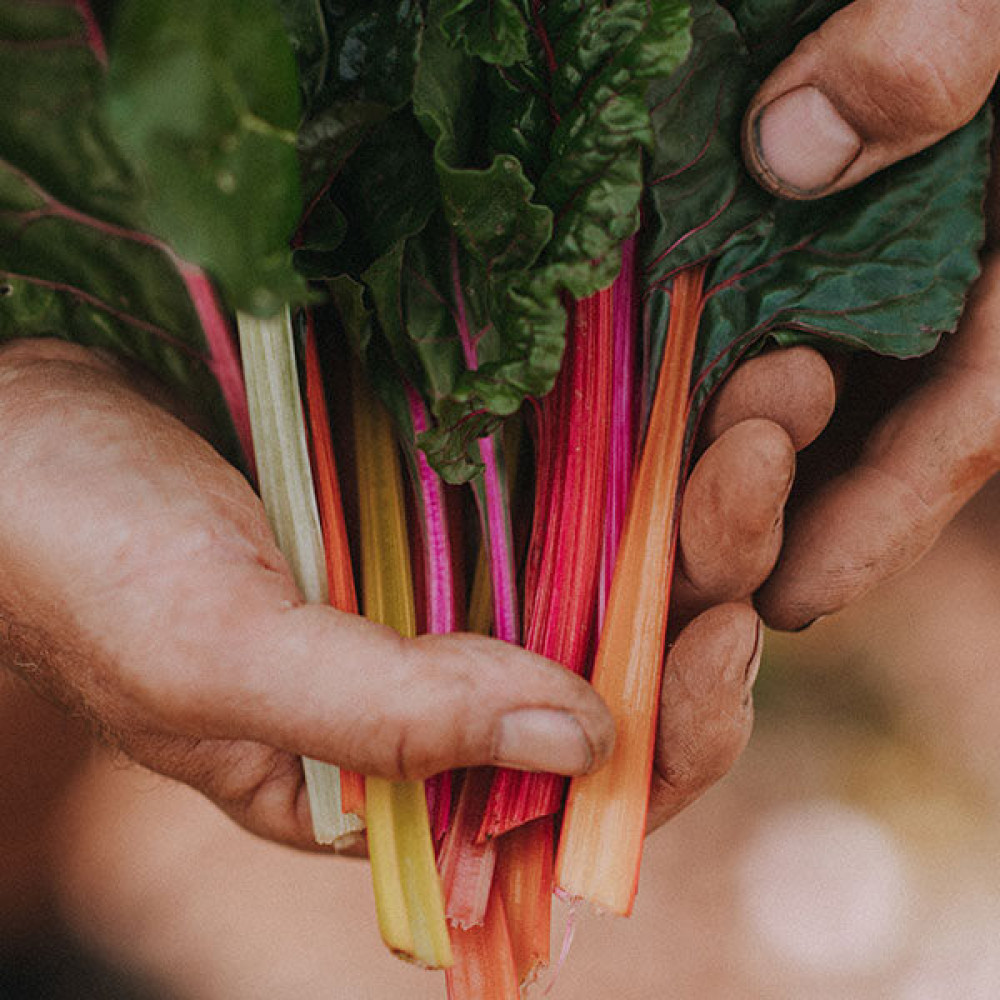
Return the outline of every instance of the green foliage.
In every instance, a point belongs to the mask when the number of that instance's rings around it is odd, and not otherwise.
[[[978,272],[978,251],[983,235],[982,200],[988,165],[989,118],[985,112],[967,127],[926,152],[884,172],[854,190],[813,203],[785,202],[764,193],[745,172],[740,150],[740,128],[744,110],[762,80],[803,34],[817,26],[838,4],[776,0],[746,0],[733,6],[733,15],[713,0],[694,0],[694,42],[690,58],[672,77],[656,83],[650,91],[656,140],[648,171],[649,211],[644,232],[644,275],[647,286],[647,322],[653,347],[661,346],[669,315],[670,282],[677,269],[707,260],[706,303],[695,365],[696,410],[740,358],[761,349],[769,337],[785,344],[804,342],[909,357],[931,350],[943,332],[956,326],[968,287]]]
[[[226,427],[224,407],[209,365],[209,353],[197,316],[169,249],[144,230],[143,190],[111,133],[105,113],[106,79],[101,53],[90,45],[85,26],[70,6],[34,4],[5,0],[0,7],[0,131],[0,339],[51,335],[110,350],[162,375],[217,426]]]
[[[153,5],[143,0],[124,0],[117,14],[112,41],[107,106],[115,138],[142,180],[144,222],[184,258],[204,266],[221,285],[231,306],[261,315],[273,314],[287,302],[303,301],[306,285],[292,267],[288,242],[302,212],[294,134],[299,120],[296,68],[285,32],[272,0],[177,0]]]
[[[642,189],[642,150],[653,138],[645,97],[650,78],[667,74],[685,57],[688,40],[687,4],[678,0],[624,0],[600,6],[566,2],[491,5],[490,12],[505,29],[487,33],[478,4],[432,0],[422,29],[411,103],[369,131],[326,194],[345,225],[339,264],[366,289],[368,306],[397,366],[428,398],[437,425],[421,439],[437,469],[454,481],[475,473],[475,442],[530,397],[549,391],[561,361],[566,325],[565,296],[582,297],[610,283],[619,268],[619,244],[637,230]]]
[[[782,203],[761,192],[743,168],[739,139],[741,118],[755,88],[801,37],[843,4],[833,0],[618,0],[594,5],[572,0],[218,0],[124,0],[115,7],[109,62],[75,6],[0,2],[0,338],[47,333],[107,348],[142,362],[219,418],[210,347],[182,276],[184,260],[210,273],[230,307],[264,314],[308,298],[306,278],[322,284],[386,399],[398,413],[401,378],[420,389],[435,420],[421,442],[445,477],[459,481],[476,473],[476,441],[529,398],[547,393],[562,361],[567,302],[607,285],[618,270],[620,244],[642,224],[644,319],[655,355],[666,332],[672,275],[695,262],[707,262],[707,296],[696,366],[696,411],[735,363],[768,342],[814,342],[908,356],[929,350],[955,322],[977,267],[988,126],[985,113],[955,136],[846,194],[809,204]]]

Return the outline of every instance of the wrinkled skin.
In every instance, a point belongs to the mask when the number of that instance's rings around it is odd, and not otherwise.
[[[600,766],[614,742],[608,712],[585,683],[536,656],[489,639],[458,635],[407,640],[361,619],[301,603],[254,493],[202,438],[112,364],[68,345],[23,341],[0,351],[0,416],[6,439],[0,454],[0,641],[6,661],[17,673],[142,764],[198,788],[249,830],[280,842],[312,847],[299,753],[390,777],[421,777],[446,767],[495,762],[578,774]],[[759,608],[768,624],[792,629],[839,608],[920,555],[956,510],[997,467],[1000,413],[998,266],[991,255],[958,335],[947,345],[926,381],[913,385],[872,433],[857,462],[814,490],[800,488],[785,533],[784,510],[795,475],[795,454],[820,434],[834,409],[837,380],[823,357],[803,347],[750,361],[720,390],[707,417],[682,512],[672,637],[658,737],[650,827],[669,819],[729,769],[748,739],[752,718],[751,688],[762,650]],[[857,0],[801,45],[765,84],[748,113],[748,158],[764,184],[790,197],[820,197],[921,148],[971,116],[984,99],[997,69],[996,10],[990,1],[936,4],[931,18],[919,0]],[[811,82],[806,102],[775,102]],[[840,107],[845,120],[823,124],[826,107]]]
[[[987,205],[988,235],[983,274],[971,295],[958,331],[924,363],[890,363],[866,357],[832,362],[800,349],[766,355],[743,366],[720,391],[704,421],[710,439],[748,417],[759,416],[784,429],[798,449],[808,443],[790,422],[794,418],[812,429],[827,422],[833,385],[843,388],[843,405],[831,425],[801,461],[782,530],[776,525],[770,538],[781,554],[752,601],[770,627],[795,631],[837,611],[920,558],[959,509],[1000,467],[1000,179],[995,171]],[[855,0],[808,37],[762,86],[744,118],[746,162],[763,186],[784,198],[811,199],[846,189],[892,163],[918,152],[971,119],[987,99],[1000,67],[1000,6],[990,0],[949,0],[931,5],[914,0]],[[735,635],[742,655],[748,649],[752,616],[716,607],[682,634],[671,651],[665,678],[650,826],[662,824],[730,768],[744,745],[750,725],[749,696],[736,672]],[[712,577],[733,554],[720,547],[715,558],[690,537],[694,520],[724,515],[725,503],[712,504],[697,485],[697,468],[687,492],[681,533],[685,564],[699,581]],[[744,512],[761,501],[748,484]],[[715,670],[701,660],[701,651],[716,651]]]

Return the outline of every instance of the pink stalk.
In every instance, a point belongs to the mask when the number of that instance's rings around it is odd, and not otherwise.
[[[613,373],[613,295],[607,288],[574,305],[563,366],[553,390],[541,403],[538,481],[546,485],[536,506],[531,547],[531,603],[526,609],[525,646],[582,675],[589,664],[604,527],[607,461]],[[493,837],[537,818],[555,813],[561,804],[564,781],[555,775],[498,769],[479,837]]]
[[[478,837],[492,778],[492,770],[480,768],[467,770],[454,818],[440,855],[448,919],[462,927],[478,926],[484,922],[496,856],[496,845]],[[484,468],[473,484],[486,546],[492,587],[495,637],[515,644],[519,639],[519,623],[513,549],[513,538],[502,453],[496,436],[480,438],[479,447]],[[456,326],[468,368],[475,371],[479,364],[476,344],[468,322],[456,240],[452,237],[451,258]]]
[[[240,361],[230,325],[222,310],[211,282],[203,270],[195,265],[178,259],[177,267],[201,323],[209,350],[208,366],[218,383],[229,412],[243,455],[251,474],[255,474],[255,463],[245,385]]]
[[[483,814],[490,789],[492,771],[488,768],[471,768],[466,771],[454,818],[444,840],[438,860],[442,881],[446,895],[446,915],[452,925],[465,929],[481,925],[484,920],[496,863],[497,853],[495,841],[476,842],[475,834]]]
[[[634,349],[634,334],[636,317],[635,240],[633,236],[622,245],[622,269],[612,288],[613,306],[613,373],[609,451],[604,530],[598,585],[597,608],[598,632],[602,626],[629,495],[633,462],[633,440],[635,424],[634,404],[636,389]]]
[[[498,450],[497,435],[480,439],[479,446],[484,468],[481,482],[474,484],[486,541],[493,591],[494,613],[494,636],[513,643],[520,641],[516,581],[513,553],[512,531],[502,456]],[[462,286],[457,241],[452,235],[451,256],[456,325],[468,369],[474,371],[478,369],[477,347],[468,320]]]
[[[108,58],[102,32],[88,0],[72,0],[72,6],[77,10],[86,30],[86,39],[88,47],[90,48],[99,64],[106,69],[108,65]]]
[[[450,633],[458,629],[451,545],[443,484],[421,449],[414,447],[412,451],[415,465],[414,476],[421,518],[421,533],[424,549],[424,567],[426,604],[426,627],[428,632],[438,634]],[[435,842],[440,842],[447,832],[451,810],[451,773],[445,772],[435,776],[426,783],[431,824]],[[430,427],[429,416],[424,401],[413,386],[406,382],[404,387],[415,437]]]

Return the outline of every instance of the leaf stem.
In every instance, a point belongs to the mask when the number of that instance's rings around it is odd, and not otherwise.
[[[567,896],[584,898],[603,911],[628,916],[635,898],[647,810],[676,532],[676,514],[682,471],[694,352],[702,306],[703,266],[678,273],[673,289],[668,336],[649,425],[632,492],[592,678],[594,689],[602,696],[616,720],[617,738],[612,758],[598,773],[571,781],[556,863],[556,884]]]
[[[310,465],[290,314],[287,308],[280,315],[265,319],[238,312],[237,320],[247,387],[248,417],[258,467],[260,494],[278,546],[287,560],[302,596],[309,603],[326,603],[328,599],[326,564],[320,522]],[[345,838],[353,840],[362,826],[357,817],[343,812],[341,808],[339,771],[334,765],[303,759],[316,840],[320,843],[335,843]]]

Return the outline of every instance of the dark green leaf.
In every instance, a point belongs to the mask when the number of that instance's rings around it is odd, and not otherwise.
[[[293,269],[288,244],[302,211],[295,142],[299,113],[295,61],[273,0],[178,0],[152,5],[142,0],[124,0],[119,9],[112,41],[108,107],[116,138],[142,176],[146,193],[145,214],[151,230],[171,244],[182,256],[207,268],[221,284],[232,306],[262,314],[272,313],[285,302],[303,300],[306,286]]]
[[[649,166],[650,201],[645,246],[648,328],[654,348],[661,344],[669,314],[669,288],[674,273],[696,262],[707,262],[706,300],[695,367],[696,411],[737,360],[762,347],[769,335],[788,343],[805,340],[907,357],[926,352],[958,321],[967,288],[978,272],[978,249],[983,237],[982,200],[987,168],[989,124],[985,115],[934,148],[883,173],[850,192],[811,203],[784,202],[764,194],[743,169],[739,139],[741,116],[758,84],[771,68],[761,53],[779,61],[801,35],[831,10],[831,3],[798,4],[796,17],[788,18],[789,2],[750,0],[736,5],[737,23],[718,3],[696,0],[695,45],[688,63],[650,92],[657,143]],[[753,37],[754,52],[749,52],[743,28]]]
[[[347,103],[378,104],[389,110],[399,110],[410,100],[421,41],[423,14],[419,0],[276,0],[298,64],[301,89],[308,119],[336,105],[343,107]]]
[[[147,366],[206,416],[206,422],[228,435],[224,405],[211,371],[210,352],[173,252],[141,228],[142,198],[134,176],[111,138],[103,112],[106,88],[103,50],[71,5],[26,4],[19,0],[0,1],[0,187],[0,338],[54,336],[105,349]]]
[[[452,42],[462,45],[466,52],[489,63],[508,66],[528,58],[528,26],[522,11],[514,0],[451,0],[441,22],[444,32]]]
[[[397,362],[427,394],[437,425],[421,442],[446,478],[462,478],[474,465],[475,440],[520,406],[526,396],[547,393],[559,368],[566,322],[564,294],[586,295],[614,279],[619,242],[636,230],[641,189],[641,146],[651,138],[644,94],[650,76],[671,71],[683,56],[687,42],[686,3],[668,0],[652,4],[630,0],[599,7],[568,3],[548,3],[540,14],[521,7],[521,17],[532,29],[527,61],[499,72],[471,57],[466,28],[461,29],[465,47],[450,44],[445,30],[474,9],[442,1],[431,4],[414,92],[413,111],[432,144],[439,216],[428,216],[427,226],[375,262],[364,275],[380,323]],[[488,143],[519,122],[518,104],[537,106],[538,90],[524,81],[539,82],[545,90],[546,120],[535,122],[530,176],[517,155]],[[355,179],[353,204],[395,204],[395,191],[407,183],[397,166],[383,171],[378,186],[362,186],[370,167]],[[410,154],[405,170],[422,177],[421,157]],[[350,162],[352,170],[367,161],[361,149]],[[550,75],[552,57],[563,61]]]

